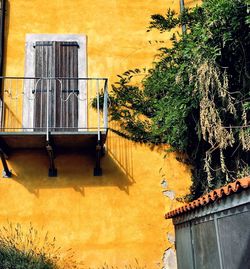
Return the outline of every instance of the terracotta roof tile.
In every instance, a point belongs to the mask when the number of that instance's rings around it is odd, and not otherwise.
[[[207,194],[193,201],[167,213],[165,216],[166,219],[172,218],[183,213],[194,210],[196,208],[204,206],[217,200],[230,195],[237,192],[250,187],[250,176],[246,177],[238,180],[218,189],[214,190]]]

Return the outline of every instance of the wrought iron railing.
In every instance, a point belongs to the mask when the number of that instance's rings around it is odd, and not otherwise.
[[[2,85],[3,100],[1,106],[1,132],[46,132],[47,136],[51,132],[84,132],[97,131],[99,141],[101,132],[107,131],[108,125],[108,80],[105,78],[51,78],[9,77],[0,77]]]

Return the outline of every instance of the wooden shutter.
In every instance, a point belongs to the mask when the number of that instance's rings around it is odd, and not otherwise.
[[[63,79],[43,80],[37,81],[37,87],[36,91],[34,124],[35,130],[45,130],[46,124],[47,110],[49,114],[49,124],[51,130],[64,131],[70,131],[77,130],[78,124],[78,100],[77,96],[78,92],[78,80],[73,78],[78,78],[78,44],[75,42],[36,42],[35,47],[36,52],[35,77],[54,77],[61,78]],[[47,109],[47,89],[49,86],[49,106]]]
[[[78,124],[78,97],[77,99],[78,91],[78,80],[72,78],[78,78],[78,42],[57,42],[55,49],[57,57],[56,58],[56,77],[71,78],[69,79],[62,79],[62,84],[57,83],[57,88],[56,109],[56,127],[66,127],[60,130],[66,131],[70,131],[77,130]]]
[[[53,48],[53,42],[36,42],[35,47],[35,77],[40,78],[51,77],[55,76]],[[37,79],[36,82],[35,94],[34,115],[34,126],[36,131],[45,131],[47,115],[48,109],[51,115],[50,108],[47,107],[47,90],[49,90],[50,84],[49,80]],[[49,117],[49,124],[51,124],[51,117]]]

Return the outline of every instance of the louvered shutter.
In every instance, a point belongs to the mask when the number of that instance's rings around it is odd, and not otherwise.
[[[53,51],[53,42],[36,42],[35,47],[35,77],[38,78],[55,77],[55,65],[54,61],[55,57]],[[34,126],[36,131],[45,131],[47,115],[48,110],[51,115],[50,108],[50,103],[48,109],[47,105],[47,93],[49,89],[51,82],[47,80],[37,79],[35,84],[35,88],[34,119]],[[50,114],[49,117],[49,123],[51,126],[52,119]]]
[[[56,109],[56,127],[63,127],[62,131],[71,131],[75,130],[78,126],[78,97],[77,99],[78,91],[78,80],[72,78],[78,78],[78,42],[57,42],[55,49],[57,57],[56,58],[56,76],[58,77],[71,78],[69,79],[62,79],[62,84],[57,83],[57,88]]]
[[[77,130],[78,124],[78,100],[77,96],[78,92],[78,80],[73,78],[78,78],[78,44],[75,42],[36,42],[35,48],[36,52],[35,65],[35,76],[39,78],[41,77],[66,78],[68,79],[37,80],[35,107],[34,111],[35,115],[34,120],[34,124],[35,130],[45,130],[46,125],[47,111],[49,111],[49,125],[51,130],[64,131],[70,131]],[[49,89],[49,106],[47,109],[47,89]]]

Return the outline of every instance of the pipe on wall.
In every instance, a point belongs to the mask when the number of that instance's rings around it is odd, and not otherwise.
[[[180,0],[180,12],[183,12],[185,8],[185,5],[184,0]],[[182,24],[182,33],[185,33],[186,31],[186,25],[184,24]]]
[[[1,7],[0,24],[0,76],[3,76],[3,72],[4,58],[4,51],[5,33],[5,22],[6,4],[6,0],[1,0]]]
[[[0,20],[0,77],[2,77],[4,68],[3,69],[4,61],[4,53],[5,35],[5,22],[6,4],[7,0],[1,0]],[[0,125],[2,128],[3,124],[3,91],[2,93],[3,86],[3,82],[1,78],[0,81]]]
[[[181,12],[184,10],[185,4],[184,5],[184,0],[180,0],[180,8]]]

